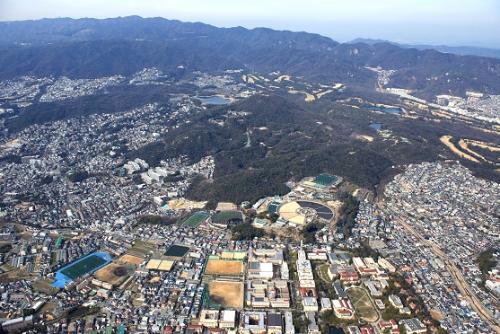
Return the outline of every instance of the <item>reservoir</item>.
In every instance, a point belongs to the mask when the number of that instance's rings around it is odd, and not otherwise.
[[[371,128],[377,131],[380,131],[383,125],[384,124],[380,123],[374,122],[376,123],[372,123],[368,126]]]
[[[378,111],[390,114],[400,114],[402,110],[398,107],[382,106],[371,105],[366,107],[369,110]]]
[[[230,103],[231,103],[231,99],[225,97],[220,95],[214,95],[212,96],[197,96],[196,99],[198,99],[204,105],[226,105]]]

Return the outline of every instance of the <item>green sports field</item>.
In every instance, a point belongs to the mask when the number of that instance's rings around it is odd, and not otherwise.
[[[74,279],[87,273],[107,262],[106,260],[96,255],[92,255],[80,261],[75,263],[72,265],[61,271],[61,273],[70,278]]]
[[[192,227],[192,228],[196,228],[197,227],[209,217],[209,214],[205,212],[196,212],[194,213],[182,223],[182,225]]]
[[[238,211],[222,211],[217,213],[212,217],[212,219],[213,223],[218,224],[226,224],[230,221],[235,220],[243,220],[242,212]]]

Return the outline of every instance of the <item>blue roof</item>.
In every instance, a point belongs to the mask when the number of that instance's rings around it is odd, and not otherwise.
[[[62,273],[63,270],[78,263],[79,262],[91,256],[98,256],[105,260],[104,263],[94,268],[90,271],[85,274],[96,272],[95,271],[112,262],[112,258],[108,253],[104,252],[93,252],[72,262],[68,264],[56,271],[55,276],[55,280],[52,284],[53,287],[59,288],[63,288],[74,280]]]
[[[276,214],[281,203],[274,201],[268,205],[268,212],[272,214]]]
[[[120,324],[117,329],[117,334],[125,334],[125,328],[123,324]]]

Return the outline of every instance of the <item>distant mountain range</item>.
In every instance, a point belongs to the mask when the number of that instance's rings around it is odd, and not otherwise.
[[[417,44],[405,44],[393,42],[385,40],[377,39],[357,38],[347,43],[355,44],[362,43],[372,45],[380,43],[388,43],[405,48],[414,48],[420,50],[434,50],[445,53],[449,53],[459,55],[468,55],[484,57],[489,57],[496,58],[500,59],[500,49],[470,46],[453,46],[439,45]]]
[[[500,94],[500,59],[472,56],[463,56],[431,50],[420,50],[403,47],[389,43],[340,43],[321,35],[302,32],[278,31],[264,28],[246,29],[241,27],[229,28],[219,28],[201,23],[188,23],[160,18],[144,18],[132,16],[112,19],[46,19],[34,21],[0,22],[0,79],[7,79],[22,75],[47,76],[65,76],[77,78],[97,77],[116,74],[128,75],[147,67],[156,67],[166,72],[218,71],[237,68],[264,73],[278,71],[325,83],[341,82],[351,86],[373,89],[377,86],[377,74],[366,67],[378,67],[397,71],[391,76],[389,86],[412,89],[416,95],[429,98],[442,93],[464,95],[466,90],[475,90],[487,93]]]

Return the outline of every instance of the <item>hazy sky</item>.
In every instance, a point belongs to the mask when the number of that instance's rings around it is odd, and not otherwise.
[[[186,21],[199,21],[219,26],[269,27],[278,29],[299,30],[319,33],[340,41],[347,41],[358,37],[388,39],[397,42],[460,45],[492,46],[500,48],[500,0],[305,0],[301,1],[297,0],[0,0],[0,20],[17,20],[60,17],[70,17],[74,18],[89,17],[104,18],[131,15],[139,15],[145,17],[158,16]]]

